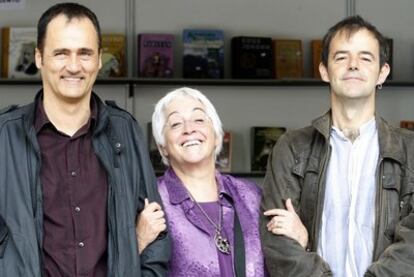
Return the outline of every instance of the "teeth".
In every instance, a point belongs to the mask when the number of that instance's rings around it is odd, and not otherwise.
[[[200,141],[196,140],[190,140],[185,142],[184,141],[183,146],[186,147],[196,145],[200,145],[201,143]]]
[[[83,78],[77,77],[79,78],[71,77],[64,77],[62,78],[68,81],[78,81],[82,79]]]

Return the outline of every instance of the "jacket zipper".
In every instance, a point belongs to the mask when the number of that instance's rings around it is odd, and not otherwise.
[[[375,212],[376,210],[375,219],[375,234],[373,254],[372,257],[374,262],[376,260],[378,244],[380,225],[383,222],[380,222],[380,217],[381,211],[383,204],[383,174],[384,170],[383,169],[383,158],[380,158],[380,160],[378,164],[379,170],[379,174],[377,175],[378,181],[377,191],[376,196],[377,197],[376,202],[376,207]]]
[[[317,247],[319,239],[319,226],[321,225],[321,221],[324,202],[325,190],[325,185],[326,177],[325,179],[327,165],[328,157],[330,157],[331,149],[328,141],[327,146],[327,148],[325,152],[325,155],[323,160],[322,169],[318,177],[318,191],[316,213],[315,219],[313,223],[313,237],[314,239],[311,246],[311,250],[315,252],[317,251]],[[321,182],[322,179],[324,179],[324,182]]]
[[[116,237],[116,225],[114,222],[116,213],[115,209],[116,209],[115,205],[113,187],[113,180],[111,172],[109,167],[99,150],[106,151],[101,143],[97,141],[96,135],[93,139],[93,144],[95,153],[101,162],[105,169],[107,174],[108,182],[108,192],[107,211],[108,233],[108,238],[113,250],[112,253],[113,257],[112,258],[112,263],[108,262],[108,269],[110,264],[112,264],[112,269],[109,276],[115,276],[118,271],[118,259],[119,261],[118,252],[118,247]],[[113,212],[114,216],[111,216]]]
[[[38,252],[40,271],[41,276],[43,276],[43,251],[42,247],[43,243],[43,216],[39,215],[38,212],[39,202],[37,196],[37,190],[42,189],[39,181],[40,177],[41,159],[40,153],[35,147],[36,136],[33,134],[35,129],[29,129],[27,132],[26,137],[29,143],[27,144],[32,147],[27,146],[27,156],[31,158],[32,150],[35,154],[37,163],[37,167],[35,169],[35,174],[33,177],[33,170],[31,161],[28,162],[29,170],[29,180],[33,180],[33,184],[31,188],[32,192],[31,194],[33,203],[32,206],[33,210],[33,214],[35,221],[37,241],[38,241]]]

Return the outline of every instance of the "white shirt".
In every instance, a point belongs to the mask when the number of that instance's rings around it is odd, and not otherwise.
[[[318,247],[318,252],[330,266],[335,277],[362,277],[372,262],[375,221],[376,174],[379,152],[378,134],[376,126],[375,117],[360,128],[360,135],[353,143],[338,129],[333,127],[331,131],[330,144],[332,150],[327,172],[325,195],[320,236]]]

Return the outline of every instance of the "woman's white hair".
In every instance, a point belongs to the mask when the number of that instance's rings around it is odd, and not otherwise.
[[[177,98],[182,97],[191,97],[201,102],[205,106],[207,115],[211,121],[214,129],[215,135],[219,140],[219,142],[215,148],[215,157],[217,157],[220,152],[222,148],[223,134],[222,124],[216,110],[212,104],[204,94],[197,90],[186,87],[183,87],[172,91],[168,93],[156,103],[152,117],[152,132],[162,158],[162,160],[165,165],[169,165],[168,157],[164,155],[160,148],[165,146],[165,142],[164,129],[166,122],[166,118],[165,109],[171,102]]]

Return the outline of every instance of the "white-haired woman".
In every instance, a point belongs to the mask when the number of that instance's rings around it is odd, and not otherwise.
[[[152,118],[153,134],[164,163],[169,167],[163,176],[158,179],[158,187],[165,209],[170,236],[172,240],[172,257],[169,264],[169,276],[253,276],[258,277],[265,276],[264,264],[259,235],[259,208],[261,196],[260,190],[254,183],[222,174],[215,169],[216,158],[222,147],[223,130],[221,122],[213,105],[201,92],[190,88],[180,88],[169,93],[156,104]]]

